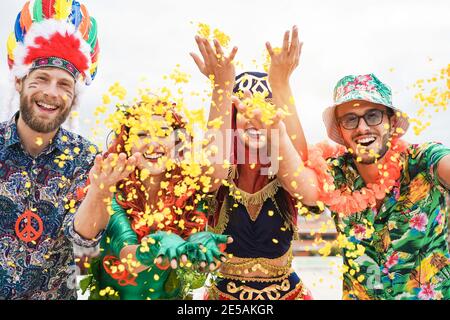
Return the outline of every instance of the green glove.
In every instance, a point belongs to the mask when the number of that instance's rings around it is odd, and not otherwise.
[[[195,257],[188,256],[191,261],[196,262],[207,262],[207,264],[215,263],[215,259],[221,260],[225,256],[218,247],[219,244],[227,244],[229,236],[225,235],[217,234],[209,232],[200,232],[192,234],[187,241],[192,244],[197,248]]]
[[[188,252],[193,250],[194,245],[187,242],[177,235],[173,233],[170,233],[159,231],[154,234],[147,236],[147,241],[138,246],[136,253],[136,258],[141,264],[149,266],[154,265],[154,260],[159,257],[166,258],[170,261],[174,260],[179,260],[182,255],[188,256]]]

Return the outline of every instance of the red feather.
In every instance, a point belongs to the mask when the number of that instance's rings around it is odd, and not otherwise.
[[[42,8],[43,14],[45,17],[45,18],[49,19],[53,17],[55,13],[55,7],[54,9],[55,1],[57,0],[42,0]]]
[[[8,59],[8,65],[10,69],[13,67],[14,63],[14,61],[8,57],[7,61]]]
[[[30,47],[28,50],[28,54],[25,59],[25,64],[29,64],[38,58],[55,57],[61,58],[70,62],[84,75],[86,70],[88,69],[88,60],[80,50],[80,40],[73,35],[67,35],[63,36],[58,33],[52,35],[48,40],[42,37],[37,37],[35,41],[37,47]]]

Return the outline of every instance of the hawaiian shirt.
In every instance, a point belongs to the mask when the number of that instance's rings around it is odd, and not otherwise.
[[[80,188],[83,188],[97,151],[94,145],[83,138],[61,128],[47,148],[38,157],[33,157],[26,152],[21,145],[16,126],[18,113],[8,122],[0,123],[0,299],[76,299],[76,270],[72,243],[85,247],[93,247],[99,242],[100,234],[94,239],[84,239],[74,231],[74,214],[80,203]]]
[[[450,154],[450,150],[439,143],[426,143],[422,145],[411,145],[404,156],[404,164],[401,176],[397,184],[385,198],[379,210],[370,209],[345,217],[333,213],[338,233],[339,246],[343,248],[344,270],[344,299],[450,299],[450,258],[447,237],[447,209],[446,196],[449,192],[441,184],[436,172],[438,162],[445,156]],[[357,170],[352,156],[348,154],[328,162],[337,188],[345,186],[353,190],[358,190],[365,186],[364,182]]]

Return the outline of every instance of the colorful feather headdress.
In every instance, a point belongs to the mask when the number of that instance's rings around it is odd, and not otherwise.
[[[82,80],[85,84],[89,85],[96,75],[99,50],[97,35],[97,24],[95,19],[90,16],[85,6],[74,0],[31,0],[26,2],[23,8],[19,13],[15,22],[14,31],[10,35],[7,43],[8,57],[8,64],[14,77],[22,78],[35,69],[41,67],[55,67],[63,69],[70,73],[77,80]]]

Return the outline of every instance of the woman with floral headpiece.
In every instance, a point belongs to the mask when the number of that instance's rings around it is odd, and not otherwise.
[[[296,234],[296,203],[299,198],[307,199],[312,196],[299,190],[286,179],[287,172],[298,170],[291,166],[293,156],[300,154],[306,155],[306,142],[298,119],[289,84],[290,75],[298,64],[301,47],[296,26],[292,31],[292,41],[289,45],[290,31],[285,34],[283,48],[275,53],[268,42],[267,47],[272,60],[268,75],[260,72],[245,72],[234,79],[234,73],[224,77],[223,67],[213,68],[224,61],[222,49],[216,40],[214,50],[207,40],[197,37],[196,41],[203,59],[196,55],[192,55],[201,72],[215,81],[214,86],[222,88],[223,96],[234,94],[242,99],[235,99],[227,105],[217,106],[213,104],[209,117],[210,121],[220,117],[224,123],[219,134],[231,133],[232,139],[227,136],[225,150],[230,150],[223,158],[230,161],[231,167],[221,169],[223,185],[216,188],[211,198],[209,224],[214,232],[228,234],[235,240],[227,248],[227,252],[232,255],[221,267],[218,279],[211,287],[207,295],[207,299],[234,300],[277,300],[312,299],[310,294],[292,268],[292,241]],[[299,179],[310,179],[310,171],[298,172]],[[286,113],[291,115],[282,120]],[[273,90],[268,87],[267,78]]]
[[[204,284],[205,274],[197,271],[217,260],[223,259],[223,254],[216,245],[227,242],[227,237],[203,232],[207,224],[204,205],[196,191],[196,185],[192,183],[183,161],[183,151],[190,140],[186,130],[186,123],[176,110],[176,106],[156,98],[146,97],[143,101],[131,107],[121,106],[109,120],[115,131],[116,137],[103,157],[117,159],[123,152],[129,157],[135,158],[136,170],[113,187],[114,195],[110,204],[111,218],[101,244],[101,255],[91,263],[91,275],[81,286],[90,288],[90,299],[162,299],[185,298],[189,290]]]

